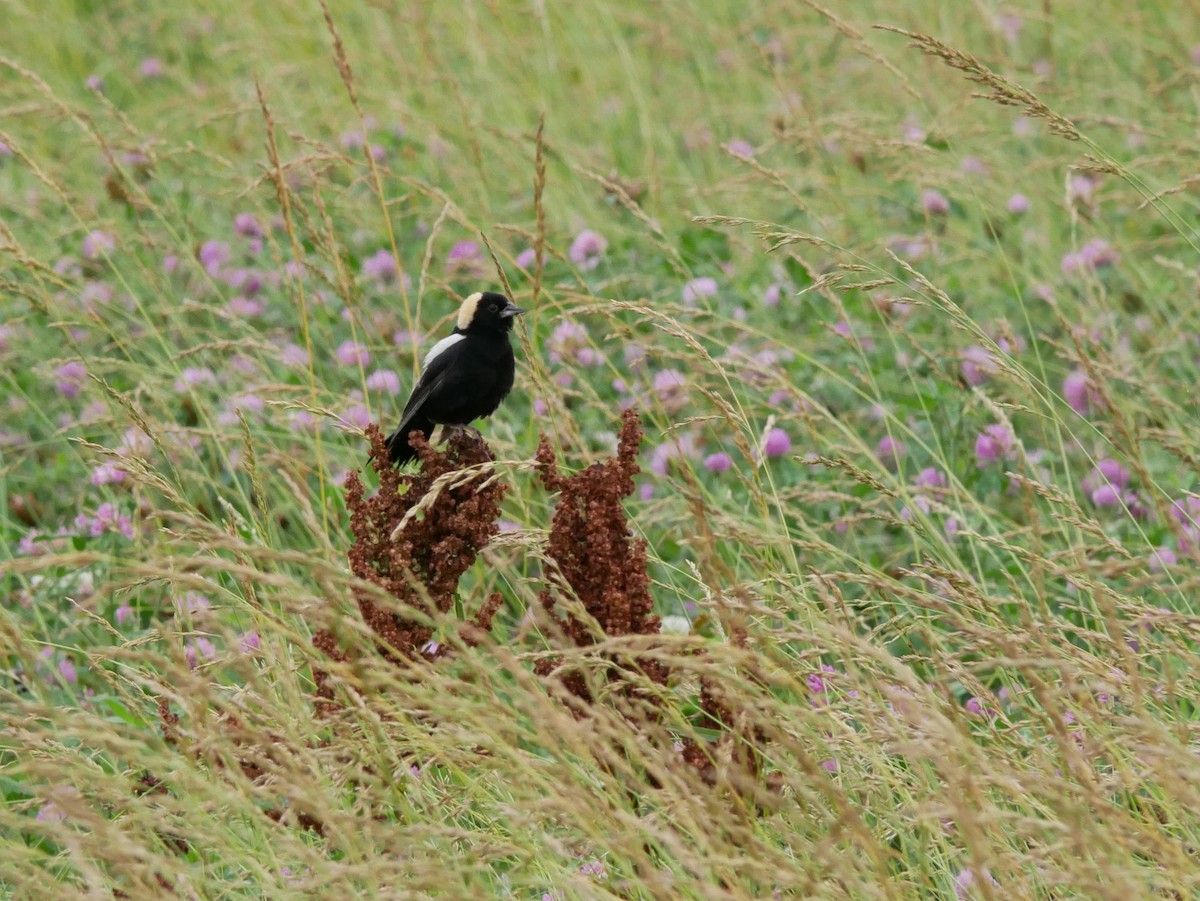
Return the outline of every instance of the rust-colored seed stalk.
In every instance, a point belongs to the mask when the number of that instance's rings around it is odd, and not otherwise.
[[[536,454],[539,476],[546,489],[559,492],[559,501],[552,520],[547,551],[567,585],[607,636],[659,634],[659,618],[653,614],[645,542],[632,536],[621,501],[635,491],[633,477],[639,470],[636,460],[643,433],[636,409],[625,410],[615,458],[595,463],[573,476],[561,476],[549,440],[543,435]],[[575,646],[586,647],[595,642],[587,623],[568,613],[558,614],[554,593],[548,588],[539,593],[539,601]],[[667,669],[655,661],[641,661],[638,668],[655,683],[666,683]],[[564,683],[577,697],[588,698],[581,674],[563,674]],[[550,658],[538,664],[539,675],[547,675],[560,664]]]
[[[432,639],[433,629],[405,611],[420,611],[434,615],[447,613],[454,604],[459,581],[484,546],[499,532],[500,503],[509,487],[487,470],[493,458],[484,440],[466,431],[454,433],[445,451],[434,450],[419,431],[410,437],[421,464],[417,473],[403,473],[391,466],[381,430],[373,423],[367,430],[380,487],[369,497],[357,471],[347,476],[346,499],[353,542],[348,554],[352,573],[377,586],[396,600],[394,604],[380,605],[372,592],[360,591],[355,597],[364,620],[379,638],[381,651],[393,662],[416,659]],[[474,618],[463,629],[463,638],[471,644],[490,629],[503,598],[496,592],[482,601]],[[327,629],[314,635],[314,646],[332,660],[345,661],[348,653]],[[315,673],[321,709],[329,713],[335,706],[327,672]],[[439,483],[440,478],[478,466],[479,472]],[[441,649],[428,657],[446,653]],[[420,504],[423,508],[408,516]]]

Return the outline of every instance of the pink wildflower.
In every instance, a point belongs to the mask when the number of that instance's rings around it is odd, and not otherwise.
[[[607,240],[599,234],[589,229],[585,229],[578,234],[572,243],[568,254],[570,259],[583,271],[590,271],[596,268],[604,256],[608,246]]]
[[[773,458],[782,456],[790,451],[792,447],[790,436],[781,428],[776,427],[767,432],[763,445],[763,451],[766,457]]]
[[[942,216],[948,214],[950,210],[950,204],[947,198],[939,191],[932,189],[925,189],[921,195],[921,207],[924,213],[931,216]]]
[[[978,468],[985,468],[996,462],[1011,457],[1015,446],[1015,436],[1010,427],[1002,423],[997,423],[986,427],[977,437],[975,447],[975,454]]]
[[[699,277],[691,280],[685,284],[682,290],[682,299],[685,306],[692,308],[702,299],[716,296],[719,292],[719,286],[715,279],[708,277]]]

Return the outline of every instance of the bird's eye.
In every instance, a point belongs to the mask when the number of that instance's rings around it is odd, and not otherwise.
[[[498,312],[499,308],[497,304],[493,303],[489,306],[489,311],[493,313]]]

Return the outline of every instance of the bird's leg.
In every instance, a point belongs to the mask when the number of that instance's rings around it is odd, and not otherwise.
[[[467,427],[459,425],[443,424],[441,428],[440,443],[448,443],[456,436],[466,431]]]

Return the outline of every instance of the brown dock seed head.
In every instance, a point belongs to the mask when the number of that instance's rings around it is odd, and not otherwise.
[[[434,450],[423,435],[415,431],[410,439],[422,464],[416,473],[403,473],[391,467],[381,431],[374,423],[366,429],[374,458],[372,465],[380,480],[379,489],[369,498],[357,471],[347,477],[345,493],[353,541],[348,555],[352,573],[389,593],[398,602],[385,608],[360,591],[356,599],[366,624],[379,636],[386,655],[393,660],[416,658],[432,637],[432,628],[404,614],[405,609],[420,610],[428,614],[447,613],[453,605],[459,581],[480,551],[499,531],[500,504],[509,487],[495,478],[488,465],[494,460],[486,443],[475,434],[464,431],[453,434],[445,451]],[[470,627],[487,632],[501,599],[495,595],[485,600]],[[457,475],[475,466],[478,470]]]
[[[536,454],[539,477],[548,490],[559,492],[560,498],[552,520],[547,552],[568,586],[607,635],[658,635],[660,623],[652,611],[645,541],[632,537],[621,501],[635,491],[633,477],[639,470],[636,460],[643,433],[636,409],[625,410],[615,458],[595,463],[573,476],[561,476],[548,439],[543,435]],[[586,647],[595,643],[586,623],[569,613],[557,614],[554,594],[547,588],[539,594],[539,602],[575,646]],[[641,660],[637,667],[654,682],[665,685],[668,669],[657,661]],[[588,698],[582,674],[570,673],[563,675],[563,682],[577,697]],[[542,660],[538,666],[539,675],[547,675],[560,664],[555,660]]]

